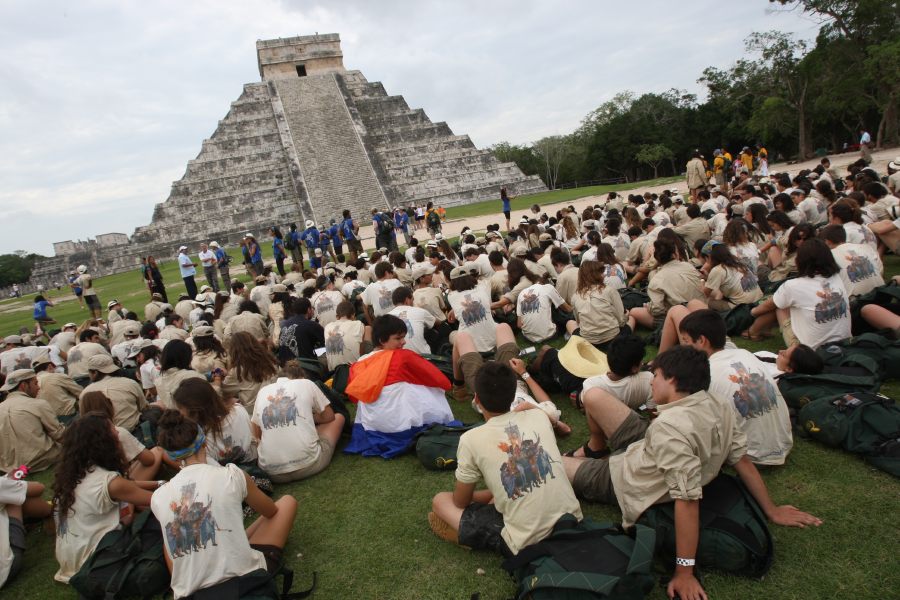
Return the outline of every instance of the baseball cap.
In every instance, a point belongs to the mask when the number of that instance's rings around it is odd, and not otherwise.
[[[208,285],[203,285],[199,290],[201,293],[209,291],[212,291],[212,288]]]
[[[123,330],[123,335],[128,336],[135,336],[140,335],[140,326],[133,324],[131,324],[126,326]]]
[[[98,371],[107,374],[113,373],[119,370],[119,366],[116,366],[111,356],[104,354],[98,354],[90,357],[88,360],[88,370]]]
[[[190,335],[195,338],[212,337],[214,333],[214,330],[212,326],[204,325],[194,327]]]
[[[280,283],[273,285],[270,289],[270,297],[276,293],[284,293],[288,292],[286,285]]]
[[[52,362],[48,351],[42,351],[33,358],[31,362],[31,368],[34,369],[39,366],[46,364],[51,364]]]
[[[10,344],[19,345],[23,343],[22,336],[13,334],[8,336],[3,339],[4,344]]]
[[[539,236],[539,241],[551,241],[553,240],[553,236],[551,234],[547,233],[541,233]]]
[[[76,328],[77,330],[77,324],[72,322],[67,322],[69,323],[64,324],[62,328],[63,330],[71,328]]]
[[[128,359],[134,358],[144,349],[149,347],[153,345],[153,341],[145,339],[138,344],[132,345],[129,353],[127,357]]]
[[[461,278],[467,276],[471,274],[469,269],[464,267],[455,267],[455,268],[451,270],[450,276],[451,280]]]
[[[159,293],[153,293],[151,299],[155,301],[162,301],[163,299],[162,295]]]
[[[703,246],[700,253],[707,257],[710,254],[713,247],[722,243],[722,242],[715,240],[708,240]]]
[[[31,369],[17,369],[8,375],[5,384],[0,389],[0,391],[10,391],[16,388],[21,383],[36,376],[35,372]]]
[[[524,246],[518,245],[512,252],[512,256],[517,257],[525,256],[527,254],[527,250]]]
[[[363,252],[358,255],[358,258],[360,258],[367,261],[369,258],[369,256],[367,252]]]
[[[426,261],[422,263],[415,263],[412,267],[411,271],[412,279],[415,281],[423,277],[434,273],[435,267]]]

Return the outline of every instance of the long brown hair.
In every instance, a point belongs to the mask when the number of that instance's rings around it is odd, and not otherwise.
[[[127,477],[128,464],[117,436],[113,431],[112,422],[107,415],[100,412],[91,412],[78,417],[67,428],[63,436],[61,458],[56,470],[53,486],[53,500],[58,512],[59,523],[63,524],[75,501],[75,490],[91,468],[98,467],[117,473],[122,477]]]
[[[78,404],[80,414],[95,413],[105,414],[110,420],[114,420],[115,410],[111,401],[102,391],[89,391],[84,393],[80,398]]]
[[[519,284],[520,280],[524,277],[533,284],[539,282],[539,279],[536,275],[529,271],[524,261],[519,258],[511,258],[509,261],[507,266],[508,282],[509,287],[512,288]]]
[[[206,379],[192,378],[183,380],[173,394],[175,405],[191,420],[199,424],[208,437],[214,437],[221,438],[222,430],[222,425],[229,413],[229,407],[212,386]]]
[[[605,263],[598,261],[591,260],[582,262],[579,267],[576,293],[583,296],[595,288],[602,289],[605,285]]]
[[[274,357],[267,347],[256,339],[253,335],[247,332],[238,332],[233,334],[228,344],[228,360],[231,371],[239,381],[263,382],[268,380],[278,372],[278,364]]]

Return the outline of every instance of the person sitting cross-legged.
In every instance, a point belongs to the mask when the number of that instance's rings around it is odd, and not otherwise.
[[[550,420],[545,412],[526,402],[510,411],[516,392],[516,374],[506,363],[491,360],[480,368],[475,378],[476,400],[487,422],[463,434],[459,442],[455,488],[453,492],[441,492],[434,497],[428,519],[432,530],[442,539],[476,549],[488,549],[506,556],[518,554],[520,550],[545,538],[560,518],[567,514],[582,519],[582,512],[571,485],[564,475]],[[476,484],[482,478],[487,490],[475,491]]]
[[[622,509],[624,527],[632,526],[646,509],[659,502],[674,501],[677,566],[668,587],[669,597],[677,594],[682,598],[706,598],[691,564],[695,558],[699,536],[699,502],[703,486],[712,481],[725,464],[732,465],[769,520],[776,524],[801,527],[821,524],[821,520],[792,506],[774,504],[762,479],[747,454],[747,438],[741,430],[733,407],[709,394],[710,370],[708,358],[703,352],[690,347],[679,346],[658,355],[654,362],[653,397],[660,415],[649,423],[613,396],[598,388],[589,389],[583,397],[591,435],[586,448],[596,456],[616,450],[609,458],[563,457],[565,471],[578,497],[586,500],[618,505]]]

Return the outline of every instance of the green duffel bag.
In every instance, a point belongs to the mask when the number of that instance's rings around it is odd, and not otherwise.
[[[848,364],[828,365],[823,373],[812,375],[796,373],[784,373],[777,378],[778,387],[789,407],[798,410],[814,399],[861,391],[876,393],[881,387],[880,367],[873,358],[863,355],[848,358]]]
[[[832,447],[840,447],[850,452],[865,455],[874,455],[879,447],[887,441],[897,438],[900,431],[900,407],[889,397],[879,394],[863,392],[855,392],[816,399],[806,404],[798,413],[798,421],[803,433],[813,439]]]
[[[817,352],[823,359],[826,365],[842,364],[846,365],[865,360],[859,357],[867,357],[872,359],[879,365],[879,375],[882,381],[896,379],[900,373],[896,365],[900,365],[900,342],[875,333],[865,333],[839,342],[826,344],[818,348]]]
[[[429,470],[454,470],[457,465],[457,451],[460,437],[466,432],[480,425],[480,423],[458,426],[435,424],[418,434],[415,449],[417,455],[421,463]]]
[[[165,594],[170,586],[170,574],[164,559],[162,528],[150,510],[137,514],[129,527],[108,532],[100,540],[96,548],[76,574],[71,577],[69,584],[84,600],[118,600],[128,598],[138,598],[147,599]]]
[[[521,600],[642,600],[653,589],[655,582],[652,569],[655,534],[651,528],[638,525],[626,532],[618,525],[606,522],[594,522],[588,517],[579,522],[574,516],[566,514],[556,523],[552,532],[542,541],[521,549],[518,554],[505,560],[502,565],[517,582],[516,599]]]
[[[644,291],[636,288],[625,287],[618,290],[624,307],[626,311],[632,308],[640,307],[649,302],[651,297]]]
[[[721,472],[715,479],[703,487],[703,496],[700,502],[700,533],[696,556],[697,566],[702,569],[710,569],[753,578],[761,578],[769,571],[774,557],[773,542],[766,518],[761,508],[739,479]],[[656,550],[666,565],[675,565],[676,552],[674,502],[651,506],[639,519],[640,523],[656,530]]]

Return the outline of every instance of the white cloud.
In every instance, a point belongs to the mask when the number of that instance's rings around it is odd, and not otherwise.
[[[701,93],[696,80],[707,65],[726,66],[743,54],[742,39],[752,31],[775,28],[797,31],[805,38],[815,34],[815,24],[796,15],[770,15],[764,0],[727,6],[712,0],[684,3],[656,0],[623,6],[584,0],[556,3],[535,1],[337,1],[326,3],[268,0],[126,2],[91,0],[74,3],[58,0],[39,3],[7,2],[0,5],[0,131],[1,204],[5,215],[0,253],[22,248],[51,255],[53,241],[81,238],[115,230],[128,233],[149,222],[155,204],[165,200],[170,188],[241,91],[242,84],[259,80],[254,41],[317,32],[340,32],[347,67],[361,70],[372,81],[382,81],[390,94],[403,94],[411,106],[424,108],[433,121],[446,121],[457,134],[467,133],[481,147],[505,140],[523,144],[546,135],[570,132],[589,111],[625,88],[640,93],[678,87]]]

